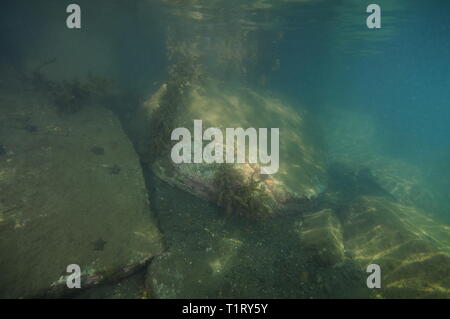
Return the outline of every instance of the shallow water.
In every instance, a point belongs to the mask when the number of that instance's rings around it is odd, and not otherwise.
[[[377,1],[381,9],[381,29],[368,29],[366,5],[355,0],[213,1],[190,0],[78,1],[81,11],[81,29],[67,29],[65,2],[18,0],[4,4],[0,19],[0,111],[0,237],[0,287],[0,297],[165,298],[450,298],[450,107],[450,82],[449,1]],[[239,166],[233,181],[217,180],[217,168],[200,163],[174,166],[167,154],[173,144],[169,134],[175,127],[192,125],[194,119],[203,120],[206,127],[280,128],[280,171],[268,177],[258,175],[252,165]],[[66,289],[66,264],[81,264],[83,291]],[[382,289],[368,289],[366,267],[372,263],[382,267]],[[26,272],[40,277],[39,283],[29,282]]]

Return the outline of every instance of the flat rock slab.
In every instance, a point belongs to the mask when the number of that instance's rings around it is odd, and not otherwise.
[[[0,93],[0,143],[5,151],[0,158],[0,297],[7,298],[42,296],[59,296],[68,292],[65,279],[68,274],[65,268],[71,264],[79,264],[82,272],[82,288],[127,274],[162,251],[161,237],[150,208],[139,160],[131,144],[123,132],[118,119],[107,109],[87,104],[81,111],[74,114],[57,114],[54,106],[31,91]]]

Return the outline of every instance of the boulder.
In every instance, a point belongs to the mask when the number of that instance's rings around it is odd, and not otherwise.
[[[55,106],[29,88],[23,88],[19,91],[0,92],[0,141],[5,151],[0,156],[0,258],[0,297],[5,298],[33,297],[40,296],[54,297],[72,293],[66,286],[66,267],[71,264],[79,264],[82,274],[82,288],[130,274],[135,269],[146,264],[152,257],[161,253],[163,248],[159,231],[149,205],[148,197],[138,157],[124,133],[118,120],[109,110],[95,105],[84,105],[79,112],[71,114],[57,114]]]
[[[364,269],[370,264],[377,264],[381,267],[382,279],[382,288],[374,291],[375,297],[400,298],[450,298],[450,228],[431,219],[420,209],[393,201],[385,197],[363,196],[353,202],[349,209],[343,216],[344,243],[346,249],[356,262],[360,263]]]
[[[212,82],[206,86],[189,83],[173,89],[173,83],[163,87],[144,104],[140,117],[146,119],[154,127],[161,127],[157,132],[162,135],[155,138],[155,134],[147,134],[155,142],[146,147],[152,150],[158,149],[161,155],[152,160],[151,166],[156,175],[163,180],[200,198],[215,202],[224,207],[231,206],[230,211],[239,211],[238,207],[242,201],[248,201],[245,206],[259,206],[252,211],[264,210],[271,216],[284,209],[286,203],[300,199],[312,199],[323,191],[326,184],[325,163],[321,145],[311,128],[312,120],[306,111],[293,107],[281,99],[243,87],[239,88],[221,87],[219,83]],[[194,120],[202,120],[203,128],[215,127],[223,131],[227,128],[279,128],[280,135],[279,168],[277,173],[270,175],[260,174],[261,165],[249,163],[247,151],[245,155],[245,163],[228,164],[225,173],[221,169],[224,165],[201,163],[192,164],[188,163],[174,164],[170,156],[171,143],[170,134],[174,128],[183,127],[194,133]],[[220,145],[224,151],[228,145]],[[227,176],[232,181],[227,184]],[[239,188],[246,191],[235,191]]]

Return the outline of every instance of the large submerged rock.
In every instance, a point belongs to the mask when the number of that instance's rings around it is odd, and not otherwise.
[[[122,130],[118,120],[109,110],[92,105],[85,105],[78,113],[57,115],[54,105],[30,91],[23,90],[19,92],[0,92],[0,142],[4,151],[0,155],[0,295],[4,298],[43,296],[59,296],[71,292],[66,287],[67,265],[78,264],[82,272],[81,288],[129,274],[137,267],[144,264],[162,251],[161,237],[149,205],[146,189],[138,157]]]
[[[280,99],[243,87],[228,88],[210,84],[201,86],[188,84],[177,90],[171,89],[171,84],[164,86],[145,103],[142,112],[142,117],[156,127],[162,127],[158,132],[166,130],[166,134],[158,138],[158,143],[166,144],[165,150],[152,161],[152,169],[161,179],[206,200],[218,203],[231,211],[237,211],[236,204],[228,202],[237,197],[245,197],[235,193],[232,185],[226,184],[227,174],[231,174],[232,183],[240,183],[241,188],[253,188],[249,196],[249,201],[260,203],[269,214],[273,214],[285,208],[287,204],[298,199],[310,199],[315,197],[325,189],[326,180],[324,157],[310,118],[306,111],[294,108]],[[170,140],[170,133],[174,128],[183,127],[194,133],[194,120],[202,120],[203,128],[216,127],[225,132],[225,128],[279,128],[280,149],[279,154],[279,171],[271,175],[260,175],[261,165],[248,162],[248,150],[245,155],[246,161],[242,164],[226,164],[230,169],[224,173],[219,170],[224,166],[214,163],[174,164],[170,156],[170,146],[174,144]],[[159,149],[159,145],[153,145],[152,150]],[[169,114],[162,109],[172,108]],[[179,103],[178,107],[173,107],[173,103]],[[221,145],[225,152],[227,145]],[[154,135],[149,134],[151,139],[155,139]],[[172,96],[181,95],[178,99]]]
[[[374,292],[376,297],[397,298],[450,298],[450,227],[440,224],[427,217],[425,213],[419,209],[398,203],[384,197],[370,196],[363,196],[352,203],[349,209],[342,215],[345,243],[345,248],[355,261],[361,264],[364,269],[370,264],[377,264],[381,267],[382,277],[382,287]]]

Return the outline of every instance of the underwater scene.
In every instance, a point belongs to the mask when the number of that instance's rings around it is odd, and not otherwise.
[[[161,299],[341,299],[450,298],[450,2],[446,0],[93,0],[4,0],[0,16],[0,298]]]

